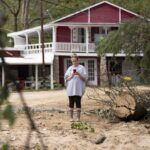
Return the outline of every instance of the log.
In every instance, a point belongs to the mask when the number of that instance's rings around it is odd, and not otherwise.
[[[115,116],[122,120],[126,121],[135,120],[136,120],[136,121],[141,119],[147,114],[147,110],[146,109],[142,104],[137,102],[135,98],[127,93],[121,92],[123,93],[121,93],[115,97],[114,104],[112,108],[113,111]]]

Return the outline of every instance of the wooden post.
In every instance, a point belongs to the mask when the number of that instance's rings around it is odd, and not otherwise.
[[[36,63],[35,68],[35,90],[38,90],[39,89],[38,84],[38,65]]]
[[[54,25],[53,30],[53,37],[52,35],[53,43],[53,50],[55,53],[56,49],[56,33],[57,35],[56,29],[57,29]]]
[[[89,49],[88,50],[89,40],[89,36],[88,27],[86,27],[86,53],[88,53]]]
[[[2,87],[6,86],[5,85],[5,75],[4,66],[2,64]]]
[[[44,47],[44,32],[43,25],[44,21],[43,16],[43,4],[42,0],[40,0],[40,15],[41,19],[40,17],[41,21],[41,41],[42,55],[42,67],[43,81],[43,85],[45,88],[45,60]]]
[[[54,89],[53,80],[53,62],[50,67],[51,71],[50,75],[51,83],[51,89]]]

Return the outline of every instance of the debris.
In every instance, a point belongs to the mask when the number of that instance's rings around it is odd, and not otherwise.
[[[99,135],[95,141],[95,144],[99,144],[103,143],[106,138],[104,135]]]

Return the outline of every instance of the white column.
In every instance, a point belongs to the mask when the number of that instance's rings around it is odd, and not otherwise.
[[[86,53],[88,53],[88,49],[89,41],[89,34],[88,27],[86,27]]]
[[[73,28],[71,26],[70,28],[70,43],[74,42],[73,41],[73,37],[72,39],[73,35],[72,32]]]
[[[2,87],[4,87],[5,83],[5,75],[4,66],[2,64]]]
[[[28,36],[29,35],[25,34],[26,40],[26,45],[28,45],[29,41],[28,43],[29,39],[28,41]]]
[[[38,65],[36,63],[35,68],[35,90],[38,90]]]
[[[50,74],[50,78],[51,82],[50,80],[51,85],[51,89],[54,89],[53,80],[53,64],[51,64],[50,67],[51,71],[49,72],[51,72]]]
[[[119,9],[119,24],[121,24],[121,19],[122,21],[121,14],[121,9]]]
[[[88,23],[92,22],[91,21],[91,15],[90,17],[91,13],[90,15],[90,9],[88,9]]]
[[[73,37],[73,32],[72,34],[73,30],[74,27],[69,27],[70,29],[70,41],[71,47],[71,51],[72,53],[72,49]]]
[[[41,48],[40,44],[41,46],[41,31],[38,31],[38,35],[39,43],[39,50]]]
[[[105,35],[109,34],[108,33],[108,27],[103,28],[105,29]]]
[[[52,38],[53,46],[53,51],[56,51],[56,40],[57,34],[56,36],[57,32],[56,29],[57,29],[54,25],[53,30],[53,34]]]

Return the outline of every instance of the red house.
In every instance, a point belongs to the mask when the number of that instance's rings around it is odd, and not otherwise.
[[[111,71],[112,62],[110,60],[113,54],[106,54],[106,57],[100,58],[97,56],[95,44],[99,42],[101,38],[106,35],[110,32],[118,29],[120,25],[125,21],[134,18],[139,17],[139,15],[135,13],[111,3],[106,1],[101,2],[96,4],[64,17],[44,25],[44,32],[47,37],[44,44],[45,57],[46,71],[46,75],[52,85],[49,87],[53,88],[53,80],[55,80],[63,85],[64,83],[64,73],[70,64],[70,55],[75,52],[79,57],[79,62],[86,67],[88,74],[88,84],[93,85],[103,85],[107,79],[105,74],[106,70]],[[33,82],[35,82],[35,88],[38,89],[39,87],[39,82],[42,75],[42,60],[41,37],[41,27],[39,26],[37,27],[17,32],[10,33],[7,35],[14,40],[14,49],[20,51],[20,57],[16,57],[6,58],[7,63],[10,64],[13,71],[16,77],[20,77],[28,83],[30,77],[33,77]],[[125,55],[122,53],[117,55],[120,62],[121,62],[119,68],[118,72],[122,73],[129,67],[122,63],[122,61]],[[2,68],[2,79],[4,84],[4,74]]]

